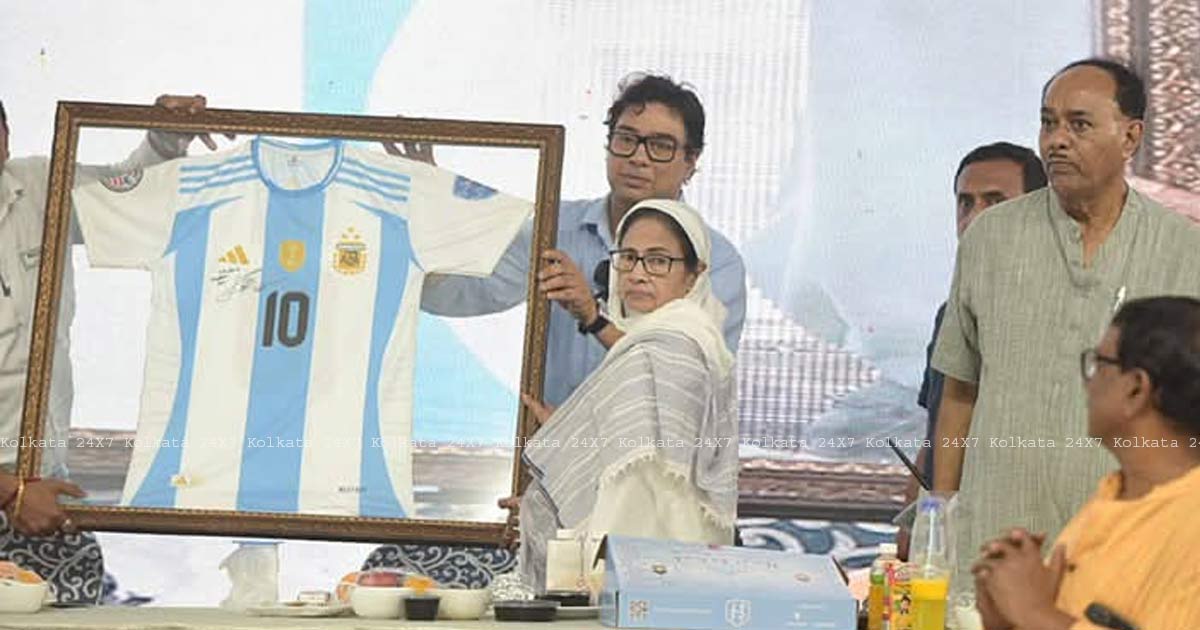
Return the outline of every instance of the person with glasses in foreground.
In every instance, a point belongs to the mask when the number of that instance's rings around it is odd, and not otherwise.
[[[988,630],[1016,628],[1035,630],[1082,630],[1108,627],[1153,630],[1194,630],[1200,627],[1200,545],[1194,540],[1195,518],[1200,512],[1200,301],[1186,297],[1160,297],[1132,301],[1119,310],[1097,348],[1083,352],[1080,363],[1087,399],[1089,434],[1115,457],[1121,468],[1102,479],[1097,490],[1061,533],[1047,562],[1043,563],[1042,536],[1017,528],[986,544],[973,568],[978,608]]]
[[[716,544],[733,544],[737,498],[738,430],[734,357],[721,333],[727,312],[712,290],[710,272],[712,249],[707,227],[694,209],[674,200],[646,200],[634,206],[617,227],[619,244],[611,254],[610,318],[624,334],[615,341],[601,364],[556,411],[526,397],[526,402],[541,425],[523,451],[532,478],[521,499],[520,562],[525,583],[544,590],[547,542],[559,528],[575,529],[594,536],[608,533]]]
[[[557,248],[544,252],[537,278],[539,293],[562,307],[551,310],[548,328],[544,399],[551,405],[561,404],[600,363],[606,351],[620,333],[605,319],[599,294],[603,297],[609,252],[613,249],[615,228],[637,202],[653,198],[678,199],[695,172],[704,144],[705,112],[695,92],[665,76],[634,74],[622,81],[605,123],[608,128],[606,168],[610,192],[596,199],[565,201],[559,206]],[[456,317],[473,316],[504,311],[525,300],[532,243],[532,224],[525,225],[489,277],[481,278],[431,274],[422,293],[422,309],[433,314]],[[744,322],[746,295],[745,269],[741,256],[723,235],[705,226],[713,247],[709,269],[714,293],[728,313],[722,331],[729,351],[736,352]]]

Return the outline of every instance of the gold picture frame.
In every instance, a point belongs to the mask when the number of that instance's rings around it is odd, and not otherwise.
[[[541,251],[554,247],[564,146],[564,128],[555,125],[213,109],[194,114],[152,106],[60,101],[57,112],[23,416],[18,473],[31,478],[41,466],[40,442],[48,405],[54,341],[70,227],[71,192],[80,132],[84,128],[135,129],[195,133],[217,133],[307,137],[335,137],[357,141],[430,143],[444,145],[532,149],[538,152],[535,210],[521,373],[521,391],[541,396],[550,303],[538,297],[533,277]],[[77,528],[86,530],[383,542],[412,542],[493,545],[503,542],[507,526],[502,523],[422,519],[404,519],[214,510],[72,505],[66,509]],[[534,426],[529,410],[521,405],[517,422],[511,485],[514,495],[522,488],[521,446]]]

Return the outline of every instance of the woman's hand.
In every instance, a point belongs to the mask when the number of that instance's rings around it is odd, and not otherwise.
[[[520,537],[519,526],[519,509],[521,498],[520,496],[510,496],[498,500],[498,506],[502,509],[508,510],[509,514],[506,520],[505,529],[503,536],[503,545],[509,549],[514,549],[518,546]]]
[[[528,394],[522,393],[521,398],[526,407],[528,407],[536,420],[539,428],[543,425],[547,423],[555,410],[555,407],[546,404],[534,398]]]

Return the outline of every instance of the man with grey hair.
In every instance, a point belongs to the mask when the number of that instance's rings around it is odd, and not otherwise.
[[[1144,84],[1131,70],[1110,60],[1088,59],[1070,64],[1052,76],[1043,90],[1039,143],[1050,187],[991,208],[976,219],[961,240],[945,319],[933,358],[933,367],[946,376],[934,449],[934,491],[956,492],[967,517],[958,521],[956,539],[959,582],[970,580],[966,571],[977,550],[1005,524],[1022,523],[1053,538],[1087,498],[1096,482],[1116,464],[1102,448],[1087,439],[1085,396],[1077,378],[1079,353],[1090,346],[1126,300],[1157,294],[1200,296],[1200,228],[1132,189],[1124,179],[1125,167],[1142,142],[1146,104]]]

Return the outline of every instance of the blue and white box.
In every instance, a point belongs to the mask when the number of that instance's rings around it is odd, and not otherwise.
[[[690,630],[738,629],[743,630],[855,630],[857,605],[832,557],[785,552],[613,536],[608,536],[605,546],[605,583],[600,598],[600,621],[608,627]]]

